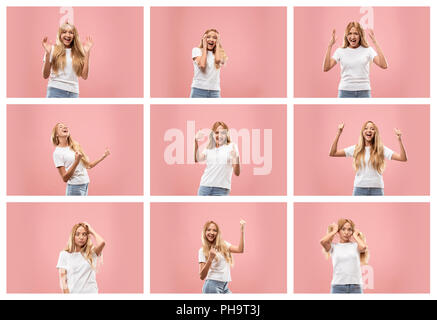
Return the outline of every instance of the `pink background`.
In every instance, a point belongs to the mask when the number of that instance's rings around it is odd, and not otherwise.
[[[186,125],[188,120],[194,120],[196,124],[196,132],[204,128],[210,129],[215,121],[223,121],[231,128],[238,130],[245,128],[251,132],[254,129],[261,129],[261,156],[264,156],[264,129],[272,129],[272,169],[269,175],[254,175],[253,169],[263,167],[253,163],[253,156],[249,164],[243,164],[244,158],[242,147],[242,137],[237,143],[240,154],[241,172],[239,177],[233,175],[231,195],[286,195],[287,164],[286,141],[286,106],[262,105],[239,106],[231,105],[198,105],[194,106],[172,105],[151,105],[151,195],[196,195],[199,186],[200,180],[205,168],[205,163],[187,164],[186,158],[194,159],[194,137],[188,143],[193,146],[193,153],[186,154],[187,142]],[[184,132],[185,140],[185,164],[178,164],[168,165],[164,160],[164,151],[171,142],[164,141],[165,132],[172,128],[178,128]],[[252,143],[253,139],[251,134],[251,153],[253,152]]]
[[[229,286],[233,293],[286,293],[287,278],[286,255],[286,203],[151,203],[151,293],[201,293],[203,282],[199,277],[198,251],[201,247],[201,234],[204,223],[209,220],[213,220],[218,223],[224,240],[238,246],[240,237],[240,219],[246,220],[245,249],[244,254],[234,254],[234,266],[231,270],[231,276],[232,280]]]
[[[90,55],[90,72],[87,80],[79,80],[80,97],[143,97],[143,9],[138,7],[74,7],[74,23],[77,28],[82,42],[90,35],[95,42]],[[42,40],[46,35],[53,44],[55,42],[60,20],[65,14],[60,14],[60,7],[7,7],[7,97],[45,97],[48,80],[42,78],[42,70],[44,50],[41,44]]]
[[[388,62],[388,69],[384,70],[372,63],[370,74],[372,97],[430,97],[430,11],[428,7],[374,7],[374,28],[375,36]],[[294,11],[294,97],[337,97],[340,78],[340,68],[339,64],[328,72],[323,72],[322,67],[328,44],[331,38],[332,30],[335,29],[337,40],[332,50],[332,55],[343,42],[344,31],[348,23],[352,21],[359,21],[364,14],[360,14],[360,7],[296,7]],[[373,43],[367,33],[366,35],[369,45],[374,48]]]
[[[97,280],[100,293],[143,293],[143,204],[139,203],[7,203],[7,293],[60,293],[59,277],[56,266],[60,252],[66,247],[72,227],[77,223],[86,221],[105,239],[106,245],[103,251],[103,265],[98,269]]]
[[[208,29],[214,28],[220,32],[223,47],[229,59],[221,71],[221,97],[287,97],[287,80],[286,7],[152,7],[151,14],[151,97],[189,97],[193,75],[193,67],[191,55],[192,48],[198,46],[204,32]]]
[[[320,240],[326,234],[328,226],[340,218],[350,218],[355,224],[357,229],[363,232],[366,238],[370,254],[369,265],[374,269],[374,289],[365,290],[365,293],[430,293],[430,219],[428,203],[296,203],[294,209],[294,293],[329,293],[332,276],[332,259],[327,260],[322,252]],[[338,235],[334,241],[338,243]]]
[[[355,174],[352,158],[329,157],[329,152],[335,137],[339,123],[344,122],[345,127],[338,143],[338,150],[357,144],[361,128],[365,121],[371,120],[377,125],[384,145],[398,153],[401,151],[393,128],[399,128],[402,132],[402,140],[407,154],[408,162],[403,162],[387,160],[383,178],[385,186],[384,191],[385,195],[429,195],[430,177],[430,148],[429,105],[355,105],[351,106],[311,105],[296,105],[294,119],[294,189],[295,195],[352,195]]]
[[[14,105],[7,108],[7,189],[8,195],[65,195],[66,183],[64,183],[53,162],[53,154],[55,147],[51,142],[51,132],[56,123],[61,122],[69,126],[71,135],[75,140],[79,142],[91,160],[95,160],[102,156],[107,146],[110,150],[111,154],[94,168],[87,171],[90,177],[89,195],[143,195],[143,111],[141,105]],[[23,141],[31,142],[23,145]]]

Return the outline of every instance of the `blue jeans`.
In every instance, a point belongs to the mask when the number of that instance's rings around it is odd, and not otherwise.
[[[355,284],[348,284],[346,285],[331,285],[331,292],[329,293],[336,294],[362,294],[363,292],[361,285]]]
[[[229,290],[228,286],[228,282],[225,282],[207,279],[204,283],[202,290],[202,293],[209,294],[229,294],[233,293]]]
[[[208,90],[192,87],[191,90],[190,98],[220,98],[220,90]]]
[[[80,94],[72,92],[52,87],[47,87],[47,93],[46,97],[49,98],[78,98]]]
[[[77,185],[67,184],[66,195],[67,196],[87,196],[88,194],[88,183],[84,184]]]
[[[230,189],[229,189],[218,187],[199,186],[198,192],[198,196],[228,196],[230,192]]]
[[[343,90],[339,90],[338,94],[338,98],[371,98],[371,91],[369,90],[361,90],[353,91]]]
[[[354,187],[353,194],[353,196],[383,196],[384,194],[384,189],[382,188],[368,188],[358,187]]]

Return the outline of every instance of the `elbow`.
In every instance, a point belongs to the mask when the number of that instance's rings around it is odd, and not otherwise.
[[[43,77],[44,79],[48,79],[49,78],[49,74],[43,73]]]
[[[335,156],[335,152],[331,151],[330,150],[329,155],[330,157],[334,157]]]
[[[87,74],[83,74],[82,77],[83,80],[87,80],[88,76]]]
[[[63,176],[62,178],[63,182],[66,182],[64,183],[68,182],[69,178],[67,176]]]
[[[237,176],[240,176],[240,172],[238,171],[239,172],[235,172],[236,177]]]
[[[201,273],[199,274],[200,280],[204,280],[205,279],[205,275],[202,275]]]

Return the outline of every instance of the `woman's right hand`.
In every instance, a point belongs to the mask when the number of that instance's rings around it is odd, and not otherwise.
[[[209,259],[212,260],[215,258],[217,253],[214,247],[211,247],[210,251],[209,252]]]
[[[332,223],[330,226],[331,230],[332,228],[332,233],[337,233],[338,231],[338,225],[336,223]]]
[[[331,41],[330,39],[329,46],[330,46],[332,47],[335,43],[336,42],[335,33],[336,33],[335,29],[333,29],[332,34]]]
[[[53,45],[49,42],[47,37],[44,37],[42,41],[42,45],[44,49],[46,54],[50,55],[52,46]]]
[[[343,131],[344,127],[344,123],[343,122],[339,124],[338,127],[338,132],[341,133]]]
[[[80,162],[81,158],[82,160],[83,155],[81,153],[77,152],[75,152],[75,161]]]
[[[202,130],[199,130],[196,134],[195,139],[198,141],[200,141],[204,139],[205,135]]]

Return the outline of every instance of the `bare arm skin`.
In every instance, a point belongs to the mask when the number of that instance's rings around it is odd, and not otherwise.
[[[47,37],[43,37],[45,38],[42,41],[42,45],[44,49],[45,54],[44,65],[43,63],[42,74],[44,79],[46,79],[50,76],[51,70],[51,66],[50,57],[52,45],[49,42]]]
[[[388,67],[388,65],[385,57],[377,41],[376,40],[373,30],[370,29],[369,32],[369,36],[371,39],[376,49],[377,55],[373,60],[374,63],[378,66],[383,69],[387,69]]]
[[[198,141],[203,139],[204,137],[204,135],[202,131],[198,131],[196,134],[195,141],[195,151],[194,158],[196,163],[199,162],[205,161],[206,157],[204,154],[199,153],[199,150]]]
[[[240,239],[239,244],[240,245],[236,246],[231,245],[229,248],[230,252],[233,253],[244,253],[245,234],[245,226],[246,222],[245,221],[241,219],[240,222]]]
[[[89,223],[85,222],[85,223],[88,227],[90,234],[95,238],[95,242],[94,253],[98,256],[100,256],[102,252],[104,247],[105,247],[106,243],[102,236],[97,233],[90,225]]]
[[[91,169],[95,167],[98,164],[103,161],[106,157],[110,155],[110,152],[108,148],[107,147],[103,155],[98,159],[92,162],[84,161],[87,169]]]
[[[341,135],[344,128],[344,123],[340,123],[342,124],[339,124],[337,133],[330,150],[329,156],[334,157],[345,157],[346,155],[343,149],[339,151],[337,145],[338,145],[338,141]]]
[[[337,63],[338,62],[334,59],[333,59],[331,54],[332,48],[336,41],[335,36],[335,28],[332,33],[332,37],[328,45],[328,47],[325,56],[323,67],[323,71],[326,72],[332,69]]]
[[[207,45],[206,36],[205,34],[202,40],[203,42],[203,48],[201,48],[202,52],[202,55],[197,57],[193,58],[199,67],[202,71],[205,71],[207,63]]]
[[[236,151],[235,144],[233,144],[233,148],[231,152],[231,158],[233,169],[234,174],[237,176],[241,175],[240,174],[240,167],[239,156],[238,156]]]
[[[358,251],[361,253],[365,252],[367,250],[367,246],[365,242],[359,237],[360,232],[359,230],[355,230],[353,234],[353,236],[358,245]]]
[[[67,272],[65,269],[61,268],[59,270],[59,275],[60,285],[61,289],[64,294],[68,294],[70,293],[68,288],[67,277]]]
[[[86,39],[86,41],[84,44],[83,48],[85,53],[85,58],[84,65],[81,76],[85,81],[88,77],[89,67],[89,61],[90,51],[94,43],[91,37],[89,35]]]
[[[326,252],[329,252],[331,249],[331,244],[334,238],[338,231],[338,225],[335,223],[331,224],[331,225],[333,228],[333,230],[322,238],[320,241],[321,246],[322,245]]]
[[[204,262],[199,263],[199,275],[201,280],[204,280],[206,277],[213,261],[216,255],[216,251],[215,248],[212,247],[210,250],[208,259],[206,263],[202,263]]]
[[[397,136],[400,147],[400,154],[396,153],[393,153],[391,160],[393,160],[405,162],[407,161],[407,157],[406,152],[403,145],[401,137],[402,136],[402,132],[398,129],[396,128],[394,129],[396,136]]]
[[[65,166],[57,167],[58,171],[61,176],[63,181],[66,182],[68,182],[74,173],[83,156],[80,153],[76,152],[75,155],[75,160],[72,166],[66,172]]]

